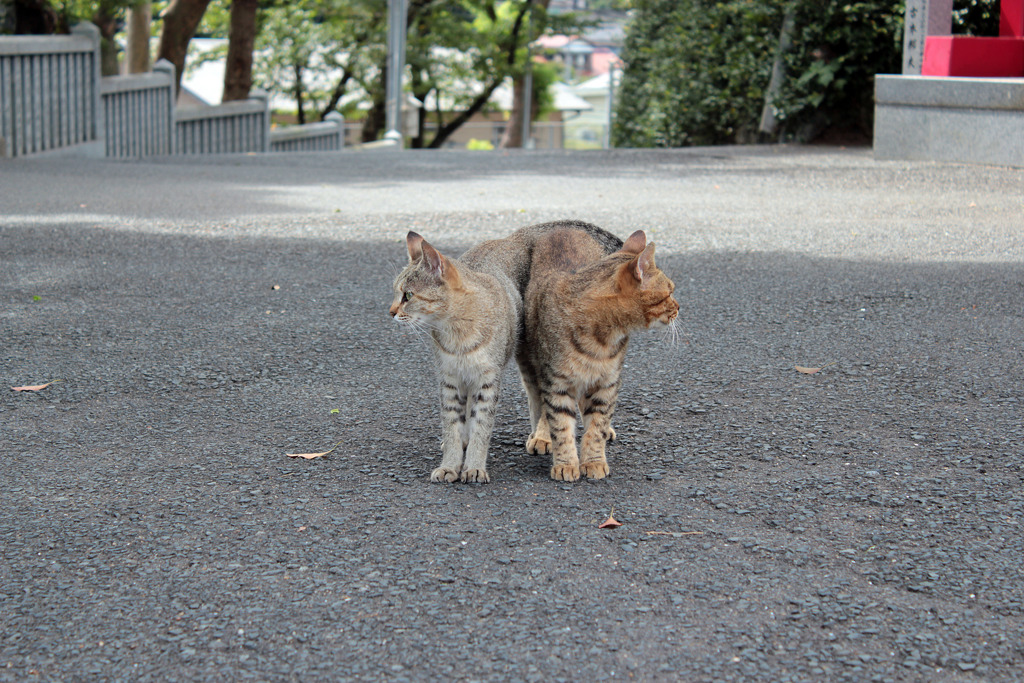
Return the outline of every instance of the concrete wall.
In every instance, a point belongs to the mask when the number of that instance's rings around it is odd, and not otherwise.
[[[1024,167],[1024,79],[946,78],[942,77],[877,75],[875,89],[876,99],[874,133],[874,151],[876,159],[947,161]]]

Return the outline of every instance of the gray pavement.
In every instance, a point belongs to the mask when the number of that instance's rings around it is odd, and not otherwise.
[[[118,162],[48,159],[0,162],[0,681],[394,680],[1013,681],[1024,679],[1024,350],[1024,169],[874,161],[868,150],[781,147],[577,153],[358,152]],[[523,452],[528,423],[524,396],[510,367],[491,451],[489,485],[437,485],[428,480],[438,456],[439,415],[428,349],[389,320],[390,281],[405,261],[403,235],[412,227],[451,255],[521,226],[561,218],[588,219],[622,236],[643,227],[658,244],[658,264],[676,280],[680,337],[636,336],[629,353],[607,480],[572,485],[547,479],[547,461]],[[299,462],[285,453],[322,451],[341,443],[327,458]],[[8,389],[60,379],[38,393]],[[598,529],[612,511],[623,527]]]

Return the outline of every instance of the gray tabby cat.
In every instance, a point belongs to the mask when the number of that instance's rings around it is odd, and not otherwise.
[[[430,475],[433,482],[488,482],[487,461],[503,370],[522,340],[522,298],[528,284],[533,247],[541,236],[559,229],[576,229],[588,233],[607,254],[620,249],[622,241],[594,225],[577,221],[560,221],[522,228],[506,238],[483,242],[455,260],[448,259],[414,231],[407,234],[408,264],[393,282],[394,296],[389,312],[398,321],[426,333],[431,342],[440,389],[442,420],[442,462]]]

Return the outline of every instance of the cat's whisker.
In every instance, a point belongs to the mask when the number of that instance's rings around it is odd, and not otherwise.
[[[391,271],[393,280],[405,267],[406,263],[399,263],[391,262],[387,264]]]

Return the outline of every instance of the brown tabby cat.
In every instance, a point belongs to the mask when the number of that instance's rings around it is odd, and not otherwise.
[[[488,482],[486,464],[503,369],[521,340],[522,296],[528,283],[531,255],[540,236],[568,228],[590,236],[596,250],[610,254],[621,246],[621,240],[595,226],[578,221],[561,221],[522,228],[504,239],[487,241],[473,248],[457,260],[449,260],[415,232],[407,233],[408,265],[394,280],[394,299],[389,312],[397,320],[429,335],[440,385],[442,418],[442,462],[430,475],[434,482]]]
[[[655,244],[647,244],[643,230],[634,231],[618,252],[608,255],[587,232],[573,229],[561,229],[538,238],[533,251],[529,283],[525,295],[525,341],[516,354],[528,396],[533,430],[527,443],[527,452],[553,455],[552,479],[576,482],[582,474],[595,480],[609,475],[605,452],[606,442],[616,436],[610,425],[620,385],[620,376],[630,332],[672,324],[680,308],[673,296],[674,284],[654,263]],[[578,457],[575,436],[577,408],[582,416],[584,430]]]

